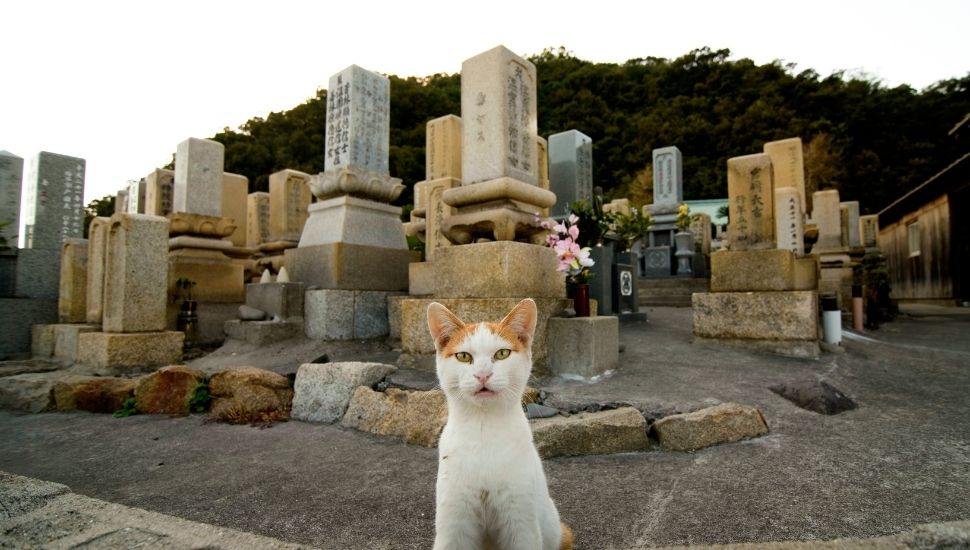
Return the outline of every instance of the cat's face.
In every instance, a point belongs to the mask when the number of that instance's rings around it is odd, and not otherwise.
[[[536,321],[536,307],[534,301],[528,299],[521,302],[499,323],[465,324],[441,304],[433,303],[428,307],[428,323],[437,351],[436,363],[438,376],[442,389],[450,398],[477,406],[486,406],[493,403],[518,403],[525,388],[531,371],[531,347]]]

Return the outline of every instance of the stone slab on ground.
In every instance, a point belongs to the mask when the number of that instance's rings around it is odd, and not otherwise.
[[[186,520],[158,513],[73,494],[67,486],[0,472],[0,532],[12,548],[98,548],[105,549],[124,548],[187,549],[191,548],[255,550],[294,550],[308,547],[231,529]]]
[[[760,436],[766,434],[769,430],[763,415],[757,408],[733,403],[726,403],[689,413],[668,416],[656,421],[653,426],[661,447],[665,450],[676,451],[692,451],[719,444],[728,443]]]
[[[55,384],[66,376],[61,372],[51,372],[47,373],[26,373],[0,378],[0,409],[13,410],[35,413],[52,410],[54,406],[53,389]]]
[[[293,396],[293,391],[286,377],[270,371],[253,367],[228,368],[215,374],[209,379],[209,392],[213,399],[210,411],[210,417],[217,420],[232,423],[262,423],[288,419]]]
[[[226,321],[224,327],[225,334],[230,338],[244,341],[255,346],[261,346],[294,338],[302,337],[304,333],[304,324],[302,318],[291,318],[287,321],[245,321],[237,319]]]
[[[381,363],[349,362],[335,362],[322,364],[310,363],[301,365],[296,376],[291,416],[295,419],[311,422],[334,423],[343,417],[351,398],[358,386],[371,386],[397,370],[394,366]]]
[[[304,317],[304,284],[297,282],[272,283],[252,283],[246,285],[246,305],[265,312],[271,317],[275,316],[285,320],[291,317]]]
[[[540,455],[544,458],[597,454],[606,454],[647,450],[649,446],[646,421],[637,409],[630,407],[622,407],[617,409],[592,413],[582,413],[566,417],[558,416],[533,420],[531,424],[535,443]]]
[[[553,317],[548,320],[546,366],[555,376],[576,375],[586,378],[592,378],[616,367],[619,359],[619,321],[617,317],[609,316],[561,318]]]
[[[86,369],[98,374],[117,374],[151,369],[155,367],[176,364],[181,361],[184,333],[176,331],[127,333],[88,332],[79,334],[78,343],[77,362]]]
[[[383,392],[377,392],[366,386],[359,386],[354,392],[341,423],[342,426],[381,435],[403,437],[406,443],[430,447],[436,447],[441,432],[447,419],[447,406],[444,394],[441,390],[420,391],[409,391],[391,388]]]
[[[199,370],[181,365],[164,367],[140,379],[135,389],[136,408],[140,413],[149,414],[186,415],[191,412],[189,402],[195,392],[197,387],[204,379],[203,373]]]

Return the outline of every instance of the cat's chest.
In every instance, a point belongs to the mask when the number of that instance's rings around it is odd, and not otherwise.
[[[496,477],[508,477],[512,473],[530,469],[535,461],[536,455],[532,441],[532,435],[527,423],[516,422],[508,425],[493,425],[478,423],[448,423],[439,442],[439,472],[469,479],[487,481]]]

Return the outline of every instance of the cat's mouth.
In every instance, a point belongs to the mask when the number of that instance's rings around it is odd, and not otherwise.
[[[488,388],[483,386],[483,387],[476,391],[473,395],[480,397],[488,397],[495,396],[496,392]]]

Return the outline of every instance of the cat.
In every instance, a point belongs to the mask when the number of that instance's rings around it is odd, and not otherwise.
[[[436,487],[435,550],[572,550],[573,533],[561,520],[549,493],[543,469],[521,401],[532,367],[532,344],[537,318],[536,302],[525,298],[500,323],[465,324],[442,304],[430,303],[427,312],[429,329],[436,347],[436,371],[448,405],[448,418],[439,441],[439,463]]]

